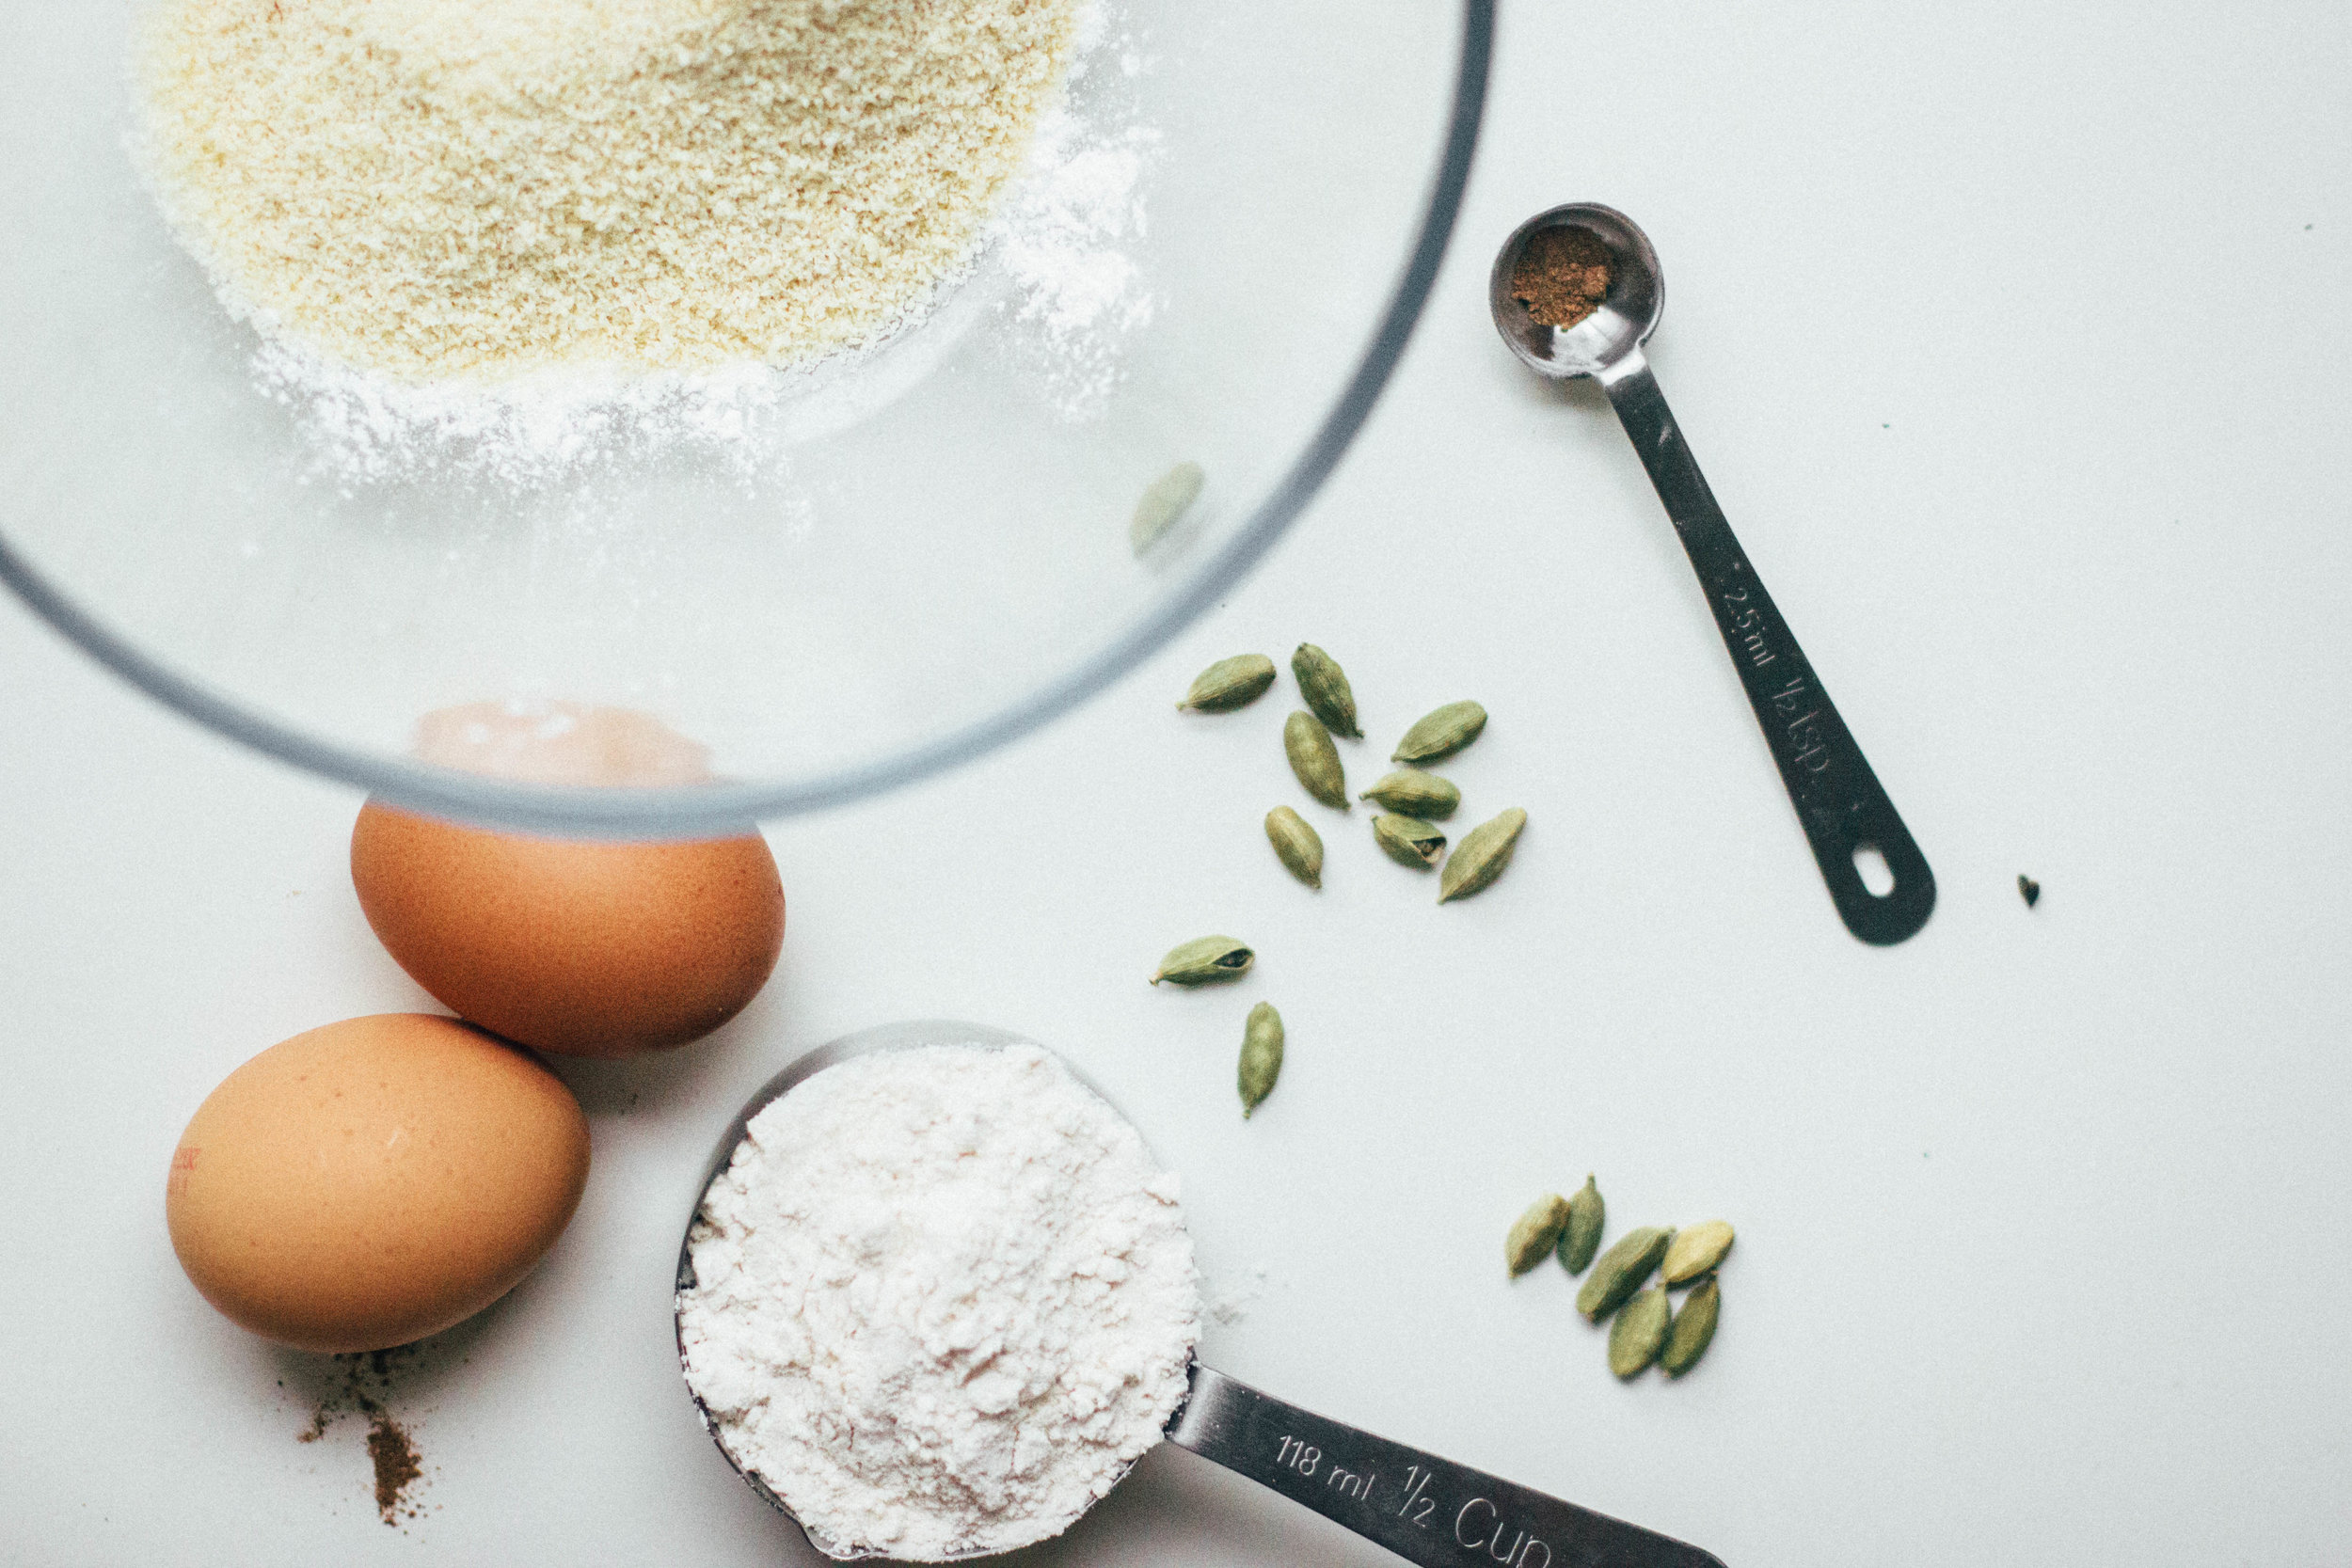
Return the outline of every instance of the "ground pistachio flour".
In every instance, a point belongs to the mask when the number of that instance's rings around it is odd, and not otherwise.
[[[882,331],[967,259],[1059,87],[1075,44],[1081,0],[157,0],[145,18],[137,64],[148,166],[167,214],[232,305],[263,327],[356,367],[418,380],[595,362],[654,372],[803,362]]]
[[[1049,1053],[1033,1047],[946,1045],[858,1056],[818,1073],[763,1110],[705,1201],[689,1243],[696,1284],[678,1302],[686,1375],[731,1455],[834,1548],[873,1548],[903,1561],[1011,1550],[1061,1532],[1155,1442],[1184,1398],[1200,1311],[1200,1290],[1174,1176],[1160,1169],[1134,1128]]]

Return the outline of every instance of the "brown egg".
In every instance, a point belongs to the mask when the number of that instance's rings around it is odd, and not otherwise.
[[[351,844],[352,875],[362,909],[377,936],[405,970],[446,1006],[501,1036],[547,1052],[615,1057],[686,1043],[717,1028],[746,1006],[771,974],[781,949],[786,911],[778,870],[764,840],[756,832],[716,840],[650,843],[574,842],[492,832],[413,815],[371,800],[360,812]]]
[[[582,1194],[589,1164],[588,1123],[568,1088],[523,1051],[450,1018],[397,1013],[360,1018],[303,1033],[263,1052],[231,1073],[198,1108],[171,1161],[166,1198],[169,1234],[183,1267],[206,1301],[250,1331],[309,1351],[342,1352],[387,1348],[434,1334],[481,1310],[519,1282],[560,1235]]]
[[[651,716],[632,710],[562,701],[484,701],[436,710],[420,720],[411,749],[418,759],[458,770],[530,783],[601,786],[673,787],[709,782],[708,751]]]

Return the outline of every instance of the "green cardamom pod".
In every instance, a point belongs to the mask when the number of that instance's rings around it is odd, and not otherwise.
[[[1265,815],[1264,831],[1279,861],[1293,875],[1311,888],[1319,889],[1325,852],[1319,834],[1290,806],[1278,806]]]
[[[1505,1243],[1505,1260],[1509,1275],[1516,1277],[1533,1268],[1555,1245],[1568,1216],[1568,1200],[1556,1194],[1545,1194],[1529,1206],[1509,1229]]]
[[[1600,1256],[1580,1290],[1576,1302],[1577,1310],[1596,1324],[1633,1295],[1658,1267],[1673,1239],[1673,1230],[1661,1227],[1642,1227],[1629,1232]]]
[[[1620,1379],[1631,1379],[1657,1360],[1670,1332],[1671,1308],[1666,1289],[1661,1284],[1641,1292],[1626,1305],[1611,1326],[1607,1353],[1611,1371]]]
[[[1476,739],[1487,721],[1487,713],[1478,703],[1466,700],[1446,705],[1422,717],[1408,729],[1393,754],[1392,760],[1413,765],[1438,760],[1461,751]]]
[[[1518,839],[1528,819],[1525,811],[1515,806],[1467,832],[1444,867],[1440,881],[1440,904],[1471,895],[1485,890],[1501,875],[1512,858]]]
[[[1594,1259],[1604,1227],[1605,1204],[1593,1176],[1588,1174],[1588,1180],[1582,1188],[1569,1198],[1566,1223],[1558,1243],[1558,1259],[1571,1275],[1581,1274]]]
[[[1408,768],[1391,771],[1359,797],[1404,815],[1432,821],[1448,817],[1459,807],[1460,790],[1454,784],[1437,775]]]
[[[1249,969],[1255,958],[1251,948],[1227,936],[1207,936],[1178,945],[1167,954],[1150,983],[1156,985],[1164,980],[1187,987],[1238,978]]]
[[[1343,767],[1330,733],[1320,719],[1305,710],[1292,713],[1285,724],[1284,746],[1291,766],[1301,785],[1318,801],[1343,811],[1349,809]]]
[[[1177,464],[1147,488],[1135,508],[1130,526],[1131,545],[1135,554],[1141,557],[1183,516],[1201,492],[1206,475],[1200,463],[1187,461]]]
[[[1679,1377],[1692,1369],[1705,1354],[1714,1335],[1720,1315],[1720,1288],[1716,1279],[1709,1277],[1687,1297],[1679,1312],[1676,1314],[1660,1359],[1661,1366],[1669,1376]]]
[[[1306,703],[1335,735],[1362,738],[1351,686],[1341,666],[1321,648],[1311,643],[1301,643],[1292,656],[1292,670]]]
[[[1715,1271],[1732,1246],[1736,1236],[1732,1225],[1719,1219],[1680,1230],[1662,1260],[1661,1274],[1664,1283],[1670,1287],[1681,1287]]]
[[[1425,820],[1394,814],[1385,814],[1375,817],[1372,824],[1376,842],[1391,858],[1410,868],[1424,870],[1434,866],[1445,851],[1446,839],[1441,830]]]
[[[1218,713],[1233,710],[1252,703],[1271,687],[1278,673],[1272,660],[1263,655],[1240,655],[1215,662],[1195,678],[1179,708]]]
[[[1280,1015],[1271,1004],[1261,1002],[1248,1015],[1237,1073],[1237,1084],[1246,1120],[1274,1089],[1281,1069],[1286,1036]]]

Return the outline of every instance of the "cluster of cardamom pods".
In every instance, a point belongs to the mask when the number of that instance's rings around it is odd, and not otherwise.
[[[1459,808],[1458,787],[1419,766],[1453,755],[1475,741],[1486,723],[1486,711],[1474,701],[1444,705],[1411,725],[1391,758],[1406,765],[1384,777],[1361,797],[1388,808],[1372,824],[1375,840],[1391,858],[1415,870],[1440,866],[1439,903],[1470,896],[1490,886],[1507,866],[1527,819],[1525,811],[1513,807],[1468,832],[1447,859],[1445,832],[1435,824]],[[1362,738],[1353,689],[1341,665],[1317,645],[1302,642],[1292,657],[1292,670],[1307,707],[1288,716],[1283,743],[1293,773],[1311,799],[1342,812],[1351,807],[1335,736]],[[1194,679],[1179,709],[1223,714],[1248,706],[1273,687],[1278,673],[1272,659],[1253,653],[1218,660]],[[1271,1094],[1280,1070],[1285,1042],[1283,1020],[1270,1004],[1259,1003],[1247,1018],[1236,1079],[1246,1118]],[[1150,980],[1187,988],[1238,979],[1255,961],[1252,948],[1229,936],[1212,935],[1180,944],[1167,955]],[[1321,835],[1293,806],[1278,805],[1265,816],[1264,832],[1279,861],[1298,880],[1319,891],[1326,856]],[[1198,474],[1179,467],[1147,497],[1155,531],[1171,504],[1178,513],[1199,493]]]
[[[1615,1314],[1607,1340],[1610,1370],[1620,1379],[1632,1379],[1654,1363],[1677,1378],[1696,1365],[1710,1344],[1720,1318],[1718,1270],[1733,1245],[1736,1234],[1730,1223],[1717,1219],[1684,1228],[1645,1227],[1627,1233],[1604,1252],[1598,1251],[1607,1211],[1593,1176],[1572,1198],[1548,1193],[1529,1207],[1512,1227],[1505,1241],[1505,1263],[1513,1277],[1528,1272],[1551,1253],[1572,1277],[1591,1268],[1576,1297],[1577,1310],[1595,1325]],[[1678,1312],[1673,1307],[1670,1291],[1692,1287]]]
[[[1528,814],[1514,806],[1469,832],[1447,857],[1447,834],[1437,824],[1459,808],[1460,790],[1425,767],[1461,752],[1480,736],[1488,719],[1481,704],[1465,700],[1442,705],[1410,725],[1391,758],[1401,765],[1359,797],[1386,808],[1371,821],[1375,841],[1391,859],[1413,870],[1439,869],[1439,903],[1469,897],[1489,887],[1508,865]],[[1290,662],[1306,708],[1291,713],[1284,724],[1284,750],[1292,770],[1306,794],[1321,804],[1344,812],[1352,807],[1336,737],[1362,738],[1352,686],[1339,663],[1314,643],[1301,643]],[[1271,689],[1278,675],[1272,659],[1253,653],[1219,660],[1196,677],[1179,708],[1210,713],[1229,712],[1248,705]],[[1263,826],[1280,863],[1304,884],[1320,890],[1326,853],[1320,834],[1293,808],[1284,804],[1269,810]]]

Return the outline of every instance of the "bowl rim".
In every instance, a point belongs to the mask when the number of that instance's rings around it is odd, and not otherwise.
[[[1497,0],[1463,0],[1459,53],[1446,132],[1434,179],[1405,266],[1355,371],[1304,450],[1240,529],[1172,594],[1073,669],[1011,705],[958,729],[880,758],[791,782],[726,781],[661,788],[560,786],[495,779],[327,742],[235,702],[148,654],[75,604],[0,534],[0,578],[33,612],[103,666],[170,709],[255,751],[423,814],[572,836],[688,837],[739,832],[755,819],[791,816],[879,795],[960,767],[1043,726],[1113,683],[1162,647],[1226,593],[1267,552],[1320,488],[1362,426],[1402,356],[1433,289],[1460,212],[1484,116],[1493,56]]]

